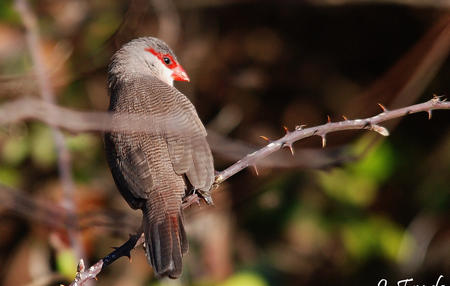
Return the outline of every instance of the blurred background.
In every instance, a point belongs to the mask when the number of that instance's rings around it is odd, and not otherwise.
[[[382,110],[376,104],[381,103],[389,109],[429,100],[433,94],[448,95],[450,87],[450,2],[445,0],[376,0],[243,1],[221,0],[137,0],[133,1],[42,0],[30,2],[30,9],[37,19],[43,62],[58,104],[74,110],[103,111],[107,110],[106,67],[113,52],[129,40],[141,36],[157,36],[169,43],[191,79],[191,83],[176,83],[177,87],[192,100],[208,130],[217,170],[222,170],[250,152],[265,145],[260,135],[275,139],[284,135],[283,125],[293,130],[297,125],[313,126],[325,123],[329,114],[332,121],[373,116]],[[178,281],[156,280],[141,248],[132,251],[131,260],[121,258],[100,273],[96,285],[219,285],[223,286],[306,285],[377,285],[383,277],[392,286],[402,279],[413,278],[414,284],[432,285],[444,274],[440,284],[450,284],[450,117],[449,111],[434,111],[431,121],[424,112],[384,124],[392,134],[386,138],[364,131],[337,132],[328,136],[327,147],[322,150],[320,136],[296,142],[294,158],[287,149],[274,154],[257,165],[259,176],[251,167],[228,179],[214,194],[216,207],[194,206],[185,211],[190,250],[184,261],[183,275]],[[140,224],[140,212],[132,211],[118,193],[106,164],[101,133],[62,131],[71,159],[67,162],[74,185],[71,201],[64,195],[52,131],[45,123],[30,120],[0,125],[0,285],[68,285],[74,276],[80,255],[91,265],[127,240]],[[1,0],[0,6],[0,113],[5,111],[4,104],[20,99],[40,96],[22,20],[12,0]]]

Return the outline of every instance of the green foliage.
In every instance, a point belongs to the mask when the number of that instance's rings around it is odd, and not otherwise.
[[[337,168],[329,172],[318,172],[317,178],[320,185],[327,194],[331,197],[342,202],[362,207],[367,206],[372,203],[380,186],[392,173],[394,166],[394,154],[388,142],[384,143],[372,148],[366,156],[360,160],[350,164],[343,168]],[[367,144],[365,137],[356,144],[355,149],[359,149]]]
[[[66,136],[66,143],[68,148],[71,152],[78,153],[78,152],[83,153],[85,152],[92,153],[98,150],[93,149],[95,150],[92,149],[96,147],[97,143],[97,136],[90,134],[79,134],[75,136]]]
[[[6,137],[5,141],[1,150],[1,157],[3,162],[11,166],[17,166],[23,162],[29,154],[30,150],[30,146],[26,136],[16,135],[12,135],[14,136]]]
[[[280,176],[267,182],[262,186],[260,191],[255,199],[247,202],[244,212],[245,219],[241,222],[243,222],[247,230],[251,230],[255,235],[255,239],[262,242],[272,239],[280,234],[288,222],[288,219],[296,208],[298,203],[296,199],[298,188],[301,181],[298,172],[284,176]],[[267,231],[267,225],[271,228],[270,232]]]
[[[22,176],[18,170],[12,167],[6,166],[0,166],[0,184],[7,185],[5,186],[15,187],[19,186],[22,180]]]
[[[218,286],[267,286],[268,284],[261,276],[254,272],[249,272],[245,271],[247,272],[240,272],[233,275],[222,283],[216,284]]]
[[[55,164],[56,160],[56,156],[55,147],[50,127],[40,124],[33,124],[30,131],[31,158],[35,164],[43,168],[49,168]]]
[[[99,135],[95,134],[84,134],[79,134],[75,136],[66,135],[66,143],[69,150],[72,155],[72,160],[74,175],[74,179],[78,182],[88,183],[89,181],[97,176],[99,171],[103,166],[99,167],[100,158],[103,153],[103,145]]]
[[[350,255],[357,260],[364,260],[373,257],[381,257],[396,261],[400,261],[411,252],[412,244],[408,243],[407,249],[404,249],[402,253],[399,252],[400,246],[404,237],[404,230],[387,219],[379,216],[372,216],[365,219],[349,221],[341,226],[342,230],[341,234],[345,247]],[[410,238],[408,242],[411,242]]]
[[[448,207],[450,203],[450,197],[449,192],[450,190],[448,176],[442,174],[450,174],[450,132],[441,146],[441,154],[438,158],[434,157],[433,163],[431,168],[427,169],[428,173],[424,178],[423,182],[419,185],[417,199],[424,208],[426,208],[427,212],[434,213],[444,213],[448,211]]]
[[[329,243],[330,234],[327,217],[322,214],[316,207],[312,207],[300,201],[298,207],[293,212],[289,220],[290,222],[287,232],[291,243],[298,247],[312,249],[319,249]]]
[[[0,183],[12,187],[18,187],[21,185],[23,177],[18,167],[24,162],[27,157],[29,153],[29,144],[27,136],[24,133],[22,129],[18,128],[14,128],[4,132],[0,132]]]
[[[107,55],[103,55],[98,53],[99,49],[101,49],[105,42],[114,32],[120,24],[121,20],[121,16],[116,14],[111,11],[105,11],[105,13],[100,14],[96,19],[96,21],[91,22],[87,28],[85,42],[85,47],[90,55],[95,57],[93,59],[104,61],[107,57]]]
[[[56,264],[58,272],[65,277],[70,280],[74,278],[76,274],[77,266],[77,261],[74,253],[73,250],[72,250],[68,248],[58,252],[56,256]]]
[[[17,24],[20,23],[20,19],[12,4],[13,0],[3,0],[1,1],[0,2],[0,20],[5,22]]]

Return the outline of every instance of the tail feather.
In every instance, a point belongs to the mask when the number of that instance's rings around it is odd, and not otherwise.
[[[162,277],[167,276],[171,278],[177,278],[181,275],[182,269],[182,257],[188,250],[188,243],[183,224],[183,218],[181,208],[176,214],[166,214],[163,219],[160,219],[155,221],[154,216],[150,216],[149,206],[143,207],[143,224],[146,246],[146,250],[148,261],[153,267],[157,277]]]

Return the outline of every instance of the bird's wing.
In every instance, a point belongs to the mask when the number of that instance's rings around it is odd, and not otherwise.
[[[110,109],[116,113],[127,114],[131,113],[151,117],[153,124],[151,131],[147,134],[131,131],[126,134],[120,134],[123,140],[128,140],[121,146],[132,146],[128,149],[121,148],[115,155],[118,159],[111,164],[115,167],[117,175],[123,179],[119,183],[137,198],[148,198],[148,193],[168,177],[177,176],[185,174],[194,188],[207,192],[210,188],[214,180],[214,171],[213,160],[209,146],[206,140],[206,131],[192,103],[179,91],[154,77],[148,76],[137,78],[127,82],[122,82],[113,89]],[[167,158],[164,154],[158,154],[161,161],[168,162],[172,165],[172,174],[163,174],[155,169],[157,159],[154,152],[166,147]],[[116,132],[105,136],[119,136]],[[120,175],[121,172],[127,176]],[[135,143],[140,141],[140,145]]]
[[[149,167],[143,150],[136,144],[137,142],[132,134],[106,133],[104,138],[105,140],[105,147],[108,155],[107,158],[113,177],[120,192],[132,208],[140,208],[142,203],[142,199],[148,199],[148,190],[152,189],[153,184]]]
[[[208,191],[214,180],[214,171],[213,160],[209,146],[206,140],[206,131],[194,107],[187,97],[180,92],[175,88],[164,83],[153,77],[147,77],[140,80],[140,89],[146,91],[142,98],[142,104],[150,115],[155,116],[154,120],[162,124],[163,136],[166,140],[171,162],[175,173],[179,175],[186,174],[193,188]]]

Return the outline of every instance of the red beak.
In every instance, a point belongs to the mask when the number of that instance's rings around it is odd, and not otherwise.
[[[180,64],[172,69],[173,73],[172,74],[172,78],[176,81],[185,81],[189,82],[190,80],[187,74],[183,68],[182,68]]]

